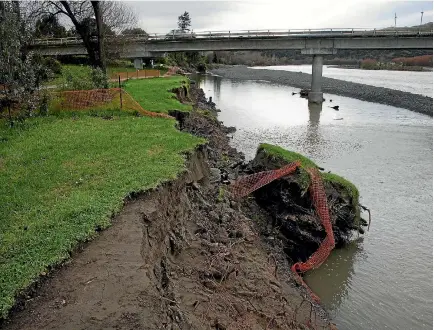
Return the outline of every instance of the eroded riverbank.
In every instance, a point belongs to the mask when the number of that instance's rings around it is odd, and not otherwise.
[[[320,298],[339,328],[360,330],[373,329],[432,329],[432,281],[428,280],[432,275],[432,118],[412,111],[330,94],[325,95],[327,102],[321,106],[309,105],[306,99],[291,94],[299,90],[293,87],[260,81],[232,80],[210,75],[195,78],[208,96],[212,97],[220,109],[219,118],[227,126],[237,126],[237,131],[232,134],[231,145],[244,153],[247,159],[253,159],[258,144],[264,142],[277,145],[306,155],[320,166],[337,173],[352,181],[360,191],[361,203],[369,207],[373,215],[370,231],[351,246],[333,251],[329,259],[318,269],[306,275],[306,282]],[[329,107],[335,104],[340,105],[340,112]]]
[[[406,109],[428,115],[433,117],[433,100],[431,97],[385,88],[350,82],[331,78],[323,77],[322,82],[323,92],[355,98],[360,100],[393,106]],[[275,70],[254,69],[243,66],[222,66],[209,71],[212,73],[228,79],[243,80],[263,80],[284,85],[288,85],[303,89],[309,89],[311,84],[311,75],[306,73]]]
[[[229,181],[236,178],[244,157],[232,147],[226,134],[229,130],[216,120],[213,106],[207,103],[202,91],[191,87],[190,92],[200,110],[192,112],[188,115],[178,113],[179,129],[208,139],[208,143],[188,154],[185,172],[175,180],[164,184],[153,190],[136,195],[126,201],[124,209],[113,219],[113,226],[103,232],[80,252],[73,254],[71,262],[50,273],[22,300],[17,309],[25,308],[20,312],[16,311],[4,329],[200,329],[206,328],[225,329],[262,329],[269,327],[280,329],[304,329],[306,324],[311,324],[317,329],[332,328],[326,312],[318,305],[311,303],[308,293],[296,285],[282,246],[276,242],[267,245],[253,218],[247,217],[240,204],[231,199],[225,191]],[[268,215],[252,202],[247,202],[249,209],[253,208],[255,217],[269,222]]]

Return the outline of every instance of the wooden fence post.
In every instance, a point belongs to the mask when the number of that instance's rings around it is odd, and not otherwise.
[[[120,109],[122,110],[123,105],[122,98],[122,92],[121,85],[120,74],[118,77],[119,84],[120,100]]]

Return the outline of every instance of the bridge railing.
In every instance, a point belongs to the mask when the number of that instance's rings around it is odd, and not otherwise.
[[[168,40],[205,39],[240,38],[289,37],[300,37],[304,38],[327,37],[334,37],[349,36],[347,37],[364,36],[366,37],[371,36],[414,36],[433,35],[433,31],[422,31],[411,29],[400,28],[376,29],[348,28],[332,28],[328,29],[304,29],[272,30],[245,30],[223,31],[206,31],[179,33],[154,33],[143,35],[123,36],[124,40],[131,41],[141,41],[145,42],[149,41]],[[32,44],[35,45],[45,45],[49,46],[54,45],[67,45],[82,44],[81,38],[72,37],[68,38],[35,39]]]

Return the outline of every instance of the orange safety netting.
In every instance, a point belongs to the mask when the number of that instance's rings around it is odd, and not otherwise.
[[[163,75],[165,76],[170,76],[176,74],[180,68],[176,66],[171,66],[172,67],[169,67],[168,71]]]
[[[136,111],[143,115],[155,117],[173,118],[166,114],[153,112],[145,110],[130,94],[123,89],[117,88],[111,88],[109,89],[77,90],[73,91],[65,91],[53,93],[53,96],[50,107],[54,111],[79,111],[96,110],[119,109],[129,111]]]
[[[294,172],[301,164],[300,162],[295,162],[287,165],[279,169],[261,172],[246,176],[241,178],[235,183],[231,186],[232,195],[236,198],[240,198],[245,196],[262,187],[279,178],[290,174]]]
[[[306,262],[297,262],[291,268],[300,284],[309,290],[311,296],[315,301],[319,302],[319,298],[313,293],[305,283],[299,274],[319,267],[328,257],[335,246],[334,236],[327,203],[327,199],[323,183],[319,172],[314,167],[306,170],[310,174],[311,182],[309,188],[313,204],[320,220],[325,229],[326,237],[317,250],[309,258]],[[293,173],[300,166],[300,162],[296,161],[276,170],[266,171],[257,173],[243,177],[236,181],[231,187],[231,192],[235,198],[243,197],[271,182],[282,177]]]
[[[120,77],[121,81],[132,79],[145,78],[160,77],[160,70],[154,69],[145,69],[143,70],[138,70],[130,72],[122,72],[114,73],[111,75],[111,79],[116,80]]]

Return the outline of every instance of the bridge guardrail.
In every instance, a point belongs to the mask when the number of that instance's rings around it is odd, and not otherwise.
[[[281,37],[303,37],[310,38],[321,37],[362,36],[416,36],[433,35],[433,31],[425,31],[402,29],[371,29],[349,28],[332,29],[299,29],[277,30],[246,30],[224,31],[204,31],[187,33],[180,36],[165,34],[160,34],[156,33],[143,35],[127,36],[124,40],[131,41],[140,41],[177,40],[195,39],[246,38]],[[48,46],[82,44],[82,38],[70,37],[68,38],[35,39],[31,45]]]

